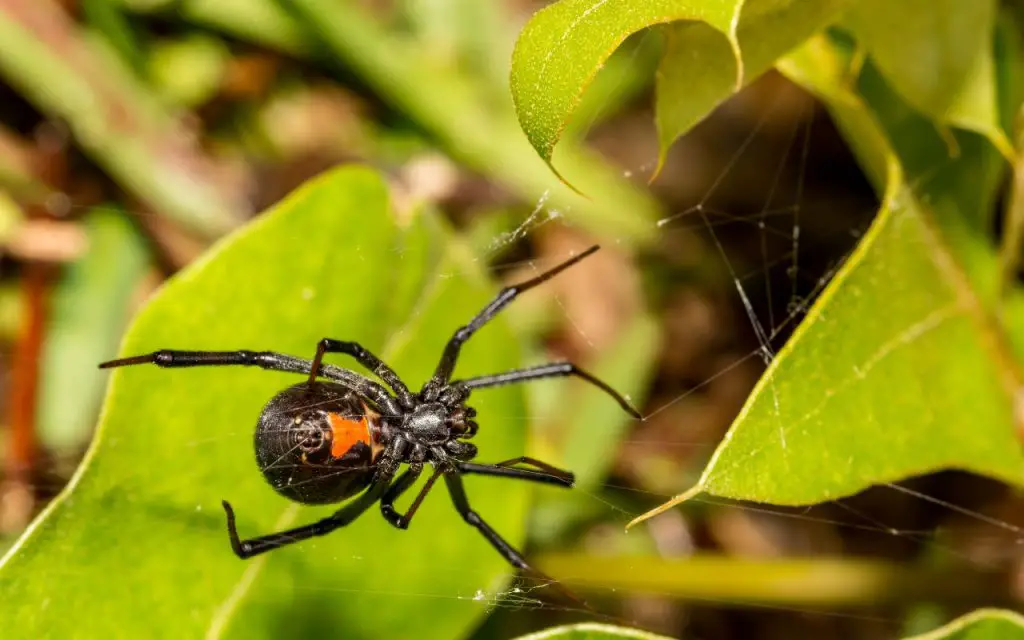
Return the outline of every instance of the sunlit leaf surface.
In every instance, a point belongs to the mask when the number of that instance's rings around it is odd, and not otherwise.
[[[456,515],[442,489],[430,496],[408,531],[393,530],[374,509],[347,529],[248,561],[238,560],[229,549],[220,500],[234,503],[242,536],[251,536],[322,517],[330,508],[300,508],[277,496],[263,481],[253,458],[252,435],[258,412],[275,391],[296,381],[296,376],[244,368],[164,369],[137,366],[115,371],[94,446],[76,479],[0,566],[1,616],[10,637],[259,637],[308,636],[453,638],[465,632],[486,610],[486,594],[500,587],[510,571],[492,548]],[[358,340],[387,359],[414,386],[426,379],[447,336],[489,298],[479,266],[432,217],[393,218],[382,181],[365,169],[332,172],[310,184],[172,279],[138,316],[121,350],[126,355],[164,348],[277,350],[310,357],[322,336]],[[498,460],[522,453],[525,407],[516,387],[479,391],[481,459]],[[515,483],[471,479],[466,486],[479,511],[515,544],[522,540],[525,489]],[[500,322],[483,330],[464,352],[460,375],[484,373],[517,365],[517,343]]]
[[[808,3],[789,0],[719,0],[713,3],[700,0],[561,0],[536,13],[522,31],[513,56],[511,87],[519,121],[536,151],[549,163],[567,122],[579,104],[581,96],[610,55],[627,37],[649,26],[677,22],[669,31],[669,41],[658,77],[658,122],[663,149],[740,86],[766,70],[779,57],[835,18],[844,0],[816,0]]]
[[[982,133],[1008,155],[1010,144],[999,124],[994,70],[992,41],[997,13],[997,3],[993,0],[962,2],[955,0],[863,0],[852,4],[844,20],[862,47],[904,100],[940,123],[956,125]]]
[[[707,24],[688,22],[675,24],[667,28],[667,42],[658,72],[655,119],[659,134],[661,161],[669,146],[736,90],[737,61],[727,41]],[[736,30],[744,82],[751,82],[773,66],[776,60],[829,23],[849,1],[845,0],[818,0],[810,2],[799,2],[792,0],[744,2]]]
[[[907,119],[896,119],[894,110],[873,109],[851,90],[844,53],[821,36],[789,58],[783,68],[791,76],[822,97],[883,194],[883,205],[867,234],[835,276],[782,351],[778,353],[712,459],[696,487],[659,508],[657,512],[700,491],[726,497],[786,504],[811,504],[850,495],[868,487],[942,469],[964,469],[1019,485],[1024,484],[1024,456],[1015,429],[1014,400],[1020,384],[1019,368],[1001,336],[991,308],[994,247],[984,245],[978,222],[992,203],[992,172],[985,170],[991,146],[964,145],[963,155],[954,161],[934,157],[927,173]],[[881,88],[870,85],[870,75],[859,88],[870,97]],[[916,178],[908,183],[908,169]]]

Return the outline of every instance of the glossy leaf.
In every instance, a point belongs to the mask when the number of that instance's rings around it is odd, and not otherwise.
[[[992,46],[997,9],[996,0],[980,0],[973,2],[918,0],[863,0],[852,4],[844,20],[857,40],[903,99],[941,124],[949,124],[973,130],[986,135],[1007,157],[1012,155],[1009,142],[999,123]]]
[[[842,131],[884,192],[882,208],[865,237],[824,291],[794,335],[775,358],[694,488],[655,511],[661,510],[701,491],[726,497],[795,505],[821,502],[856,493],[870,486],[942,469],[958,468],[1024,486],[1024,453],[1015,432],[1014,397],[1020,385],[1018,367],[1002,342],[990,308],[993,300],[983,285],[995,249],[978,245],[977,224],[967,214],[991,205],[991,180],[971,178],[967,168],[985,166],[985,146],[952,160],[932,158],[933,180],[926,180],[913,154],[922,152],[909,130],[869,107],[850,86],[848,59],[825,38],[819,36],[786,61],[785,72],[826,101]],[[907,165],[917,178],[912,189],[906,177]]]
[[[693,0],[561,0],[537,12],[522,30],[514,51],[511,75],[511,88],[519,121],[531,143],[544,160],[550,163],[554,148],[568,120],[578,105],[583,93],[605,61],[628,36],[650,26],[681,20],[697,20],[713,26],[724,40],[733,14],[742,3],[732,0],[710,3]]]
[[[659,75],[659,126],[662,145],[666,146],[741,85],[767,69],[774,60],[832,21],[844,0],[819,0],[799,3],[791,0],[719,0],[711,3],[698,0],[562,0],[536,13],[520,34],[513,56],[511,87],[519,121],[536,151],[550,164],[555,147],[589,84],[615,49],[631,34],[655,25],[685,21],[670,30],[670,44]]]
[[[393,529],[373,510],[346,529],[248,561],[238,560],[229,549],[220,499],[233,501],[245,537],[323,517],[331,508],[301,508],[277,496],[264,482],[253,461],[252,434],[258,411],[274,392],[297,380],[294,375],[231,367],[170,370],[141,366],[115,371],[95,443],[75,480],[6,558],[0,570],[0,614],[11,637],[272,637],[344,633],[346,638],[381,637],[451,638],[466,632],[487,607],[472,596],[500,588],[510,571],[494,550],[456,515],[442,489],[429,497],[407,532]],[[328,174],[303,188],[170,281],[137,318],[122,348],[123,355],[163,348],[266,349],[311,356],[317,340],[325,336],[357,340],[386,358],[414,386],[430,374],[442,345],[461,320],[476,311],[490,297],[478,266],[433,216],[391,217],[382,180],[365,169],[347,169]],[[482,417],[478,443],[485,459],[502,459],[522,453],[525,410],[519,388],[499,388],[473,397]],[[484,481],[466,483],[482,514],[513,543],[521,542],[525,505],[524,486]],[[464,352],[460,376],[513,367],[519,360],[513,337],[499,321],[483,330]]]
[[[1018,640],[1024,638],[1024,617],[1015,612],[996,609],[980,609],[965,615],[934,631],[908,638],[907,640]]]
[[[737,61],[723,36],[706,24],[690,22],[672,25],[666,29],[667,40],[657,77],[655,116],[659,137],[659,163],[663,161],[668,147],[735,91]],[[770,2],[746,2],[736,29],[744,81],[751,82],[773,66],[776,60],[834,20],[842,8],[849,4],[848,0],[819,0],[811,2],[799,2],[792,0],[777,0]]]
[[[556,627],[519,637],[517,640],[602,640],[623,639],[646,640],[667,640],[666,637],[640,630],[610,625],[593,623],[576,624]]]

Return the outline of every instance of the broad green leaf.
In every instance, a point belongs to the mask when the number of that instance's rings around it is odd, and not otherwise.
[[[963,616],[936,630],[910,638],[906,640],[1014,640],[1024,638],[1024,617],[1013,611],[994,609],[980,609]]]
[[[799,65],[783,64],[783,70],[807,86],[828,86],[829,109],[881,194],[885,187],[883,175],[889,144],[901,160],[908,184],[929,203],[932,220],[938,227],[947,246],[983,305],[1003,323],[1006,340],[1019,362],[1024,362],[1024,290],[1004,285],[1001,262],[991,236],[998,197],[1007,172],[1005,160],[990,142],[979,135],[963,131],[940,131],[930,119],[901,100],[872,64],[865,64],[854,85],[845,88],[821,78],[800,77],[813,68],[828,69],[854,83],[854,75],[842,67],[850,65],[851,51],[842,47],[840,42],[822,39],[802,50],[802,55],[811,57]],[[1016,114],[1021,101],[1021,79],[1016,75],[1017,57],[1010,55],[999,59],[1002,108],[1007,115]],[[859,96],[852,101],[841,94],[855,88]],[[1010,211],[1016,210],[1011,198]],[[877,125],[871,113],[877,114]]]
[[[603,640],[608,639],[667,640],[666,637],[636,629],[596,623],[580,623],[564,626],[554,627],[538,632],[518,637],[517,640]]]
[[[561,0],[537,12],[522,30],[515,46],[511,72],[511,90],[520,124],[536,151],[550,164],[554,148],[587,87],[608,58],[628,36],[650,26],[681,20],[696,20],[712,26],[725,41],[733,16],[743,5],[739,0],[717,0],[711,3],[692,0]]]
[[[930,221],[935,224],[945,245],[985,308],[993,309],[999,293],[996,252],[989,233],[994,223],[995,202],[1007,168],[1005,161],[988,141],[979,135],[964,131],[953,131],[941,136],[931,122],[902,102],[871,64],[867,65],[861,74],[857,89],[878,122],[902,166],[906,181],[927,207]],[[947,141],[955,145],[955,157],[950,157]]]
[[[586,137],[593,128],[627,110],[646,95],[652,85],[663,48],[660,37],[640,37],[621,46],[604,64],[600,72],[584,93],[562,133],[559,160],[561,165],[566,147],[576,144],[584,145]]]
[[[41,438],[49,450],[60,454],[79,450],[87,441],[95,422],[108,372],[97,369],[96,363],[108,358],[116,348],[128,318],[128,309],[148,268],[149,257],[145,241],[123,212],[109,208],[96,208],[84,217],[88,246],[85,256],[65,268],[55,288],[50,308],[42,356],[41,377],[38,401],[38,426]]]
[[[655,115],[659,138],[659,164],[663,162],[669,146],[736,90],[737,61],[722,34],[703,23],[681,23],[667,27],[667,42],[657,76]],[[832,22],[850,0],[818,0],[810,2],[799,2],[792,0],[775,0],[745,3],[736,30],[744,82],[751,82],[770,68],[777,59]]]
[[[558,141],[580,102],[583,93],[614,50],[631,34],[654,25],[683,22],[671,28],[669,46],[659,72],[658,120],[662,147],[666,146],[741,85],[766,70],[774,60],[829,23],[846,0],[818,0],[798,3],[791,0],[718,0],[711,2],[696,0],[562,0],[536,13],[520,34],[513,56],[511,87],[519,121],[534,148],[549,165]]]
[[[995,74],[997,91],[999,98],[1000,124],[1004,131],[1019,133],[1015,123],[1020,108],[1024,101],[1024,34],[1021,29],[1021,25],[1024,20],[1024,15],[1008,6],[1002,8],[998,17],[995,30],[994,47]]]
[[[974,226],[961,209],[970,203],[983,208],[992,195],[965,171],[979,159],[962,155],[956,161],[932,160],[940,180],[930,180],[913,157],[903,159],[898,150],[913,147],[913,139],[903,138],[894,146],[888,136],[903,136],[899,124],[872,110],[851,88],[843,56],[823,37],[817,37],[788,59],[782,69],[828,103],[835,120],[879,186],[884,186],[883,205],[870,229],[766,372],[694,488],[641,519],[703,491],[719,496],[793,505],[816,503],[853,494],[871,486],[941,469],[964,469],[1019,485],[1024,484],[1024,454],[1015,433],[1014,398],[1020,384],[1018,367],[1003,345],[991,312],[992,299],[975,285],[985,280],[984,248],[977,244]],[[904,160],[914,170],[917,184],[908,184]]]
[[[858,41],[903,99],[942,125],[949,124],[973,130],[987,136],[1008,157],[1014,155],[1010,144],[1000,125],[995,84],[992,41],[997,10],[996,0],[979,0],[975,2],[960,2],[956,0],[860,0],[852,5],[844,20]]]
[[[78,476],[0,565],[0,614],[11,637],[271,637],[336,634],[341,628],[347,638],[393,637],[450,638],[466,632],[486,608],[472,596],[501,587],[510,571],[494,550],[456,515],[442,489],[429,497],[407,532],[393,529],[373,510],[346,529],[247,561],[234,557],[228,545],[220,499],[234,504],[243,537],[307,522],[331,512],[331,507],[302,508],[276,495],[264,482],[253,460],[252,432],[261,407],[278,390],[297,381],[294,375],[231,367],[170,370],[140,366],[115,371],[96,439]],[[435,218],[421,214],[400,224],[390,214],[383,181],[365,169],[345,169],[320,178],[212,250],[208,256],[171,280],[137,318],[121,350],[126,355],[162,348],[265,349],[312,356],[317,340],[325,336],[356,340],[385,357],[414,387],[426,379],[448,335],[490,297],[477,265]],[[519,388],[498,388],[473,397],[480,414],[482,459],[502,459],[522,453],[525,410]],[[525,489],[511,482],[466,482],[470,497],[493,526],[515,544],[522,540]],[[466,349],[457,375],[473,375],[515,366],[519,360],[514,339],[500,321],[484,329]],[[354,363],[331,358],[346,368]]]

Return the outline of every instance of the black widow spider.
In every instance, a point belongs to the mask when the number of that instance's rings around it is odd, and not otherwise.
[[[596,245],[530,280],[505,288],[467,324],[457,330],[447,344],[434,373],[418,393],[412,393],[390,367],[357,343],[323,338],[312,361],[274,352],[165,350],[101,363],[101,369],[149,363],[162,367],[241,365],[308,375],[308,380],[282,390],[267,403],[260,416],[254,440],[257,462],[270,486],[287,498],[305,504],[335,503],[363,493],[331,515],[308,525],[240,541],[231,505],[223,500],[232,550],[244,559],[315,536],[322,536],[350,523],[378,501],[386,522],[405,530],[439,476],[443,476],[456,510],[514,567],[542,576],[471,508],[463,487],[463,474],[489,475],[571,487],[575,484],[573,473],[525,456],[493,464],[471,463],[478,449],[467,441],[477,432],[476,411],[466,404],[472,390],[551,377],[576,376],[604,390],[635,418],[641,417],[629,402],[606,384],[568,362],[558,362],[458,381],[450,381],[463,343],[520,294],[544,282],[598,250]],[[349,370],[321,363],[326,353],[349,354],[391,388],[391,394],[377,382]],[[424,463],[432,464],[434,471],[404,515],[395,510],[394,501],[412,486],[422,473]],[[408,464],[407,470],[395,479],[401,464]]]

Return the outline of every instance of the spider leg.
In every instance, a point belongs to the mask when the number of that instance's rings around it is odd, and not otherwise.
[[[509,544],[472,509],[467,498],[459,471],[453,472],[449,471],[444,478],[455,509],[466,522],[477,529],[484,537],[510,564],[519,569],[535,573],[539,573],[530,566],[522,555]]]
[[[310,524],[241,541],[237,532],[233,507],[226,501],[221,501],[227,516],[227,527],[232,549],[239,558],[245,559],[310,538],[325,535],[351,523],[382,497],[389,487],[394,476],[394,470],[387,470],[377,475],[368,489],[333,514]]]
[[[470,389],[490,387],[524,382],[539,379],[572,376],[580,378],[597,387],[613,398],[628,413],[635,418],[642,419],[641,414],[625,398],[606,383],[569,362],[558,362],[467,379],[456,383]]]
[[[457,361],[462,345],[479,329],[489,321],[502,309],[515,299],[518,295],[543,283],[597,251],[599,247],[595,245],[530,280],[503,288],[492,301],[485,306],[468,324],[458,329],[446,345],[440,361],[430,382],[439,388],[449,381]]]
[[[108,361],[100,364],[99,368],[103,369],[144,364],[154,364],[163,368],[175,368],[205,366],[256,366],[268,370],[305,374],[312,372],[312,362],[290,355],[267,351],[257,352],[245,350],[231,351],[202,351],[160,350],[151,353]],[[330,365],[321,365],[318,372],[321,376],[341,383],[376,403],[379,409],[389,415],[400,415],[402,411],[394,399],[381,385],[352,371]]]
[[[529,459],[517,459],[512,461],[508,461],[491,465],[462,462],[456,463],[458,470],[464,474],[474,474],[518,479],[546,484],[551,484],[571,488],[574,484],[574,475],[570,472],[564,471],[543,463],[540,471],[531,469],[514,468],[509,465],[528,460]]]
[[[324,337],[318,344],[317,350],[311,365],[309,383],[313,383],[319,374],[323,357],[327,353],[342,353],[352,357],[382,380],[392,389],[403,405],[411,407],[412,397],[407,387],[393,370],[379,358],[356,342],[340,341]]]
[[[499,553],[508,562],[516,568],[547,586],[552,586],[556,589],[567,599],[573,603],[581,606],[589,612],[596,613],[592,608],[555,580],[530,566],[520,552],[511,546],[472,509],[466,496],[459,469],[455,468],[449,470],[443,475],[450,495],[456,510],[466,522],[478,530],[483,536]]]
[[[570,471],[561,469],[555,466],[534,458],[526,456],[521,456],[496,463],[493,466],[506,467],[514,466],[520,464],[528,464],[551,474],[561,476],[567,478],[570,482],[574,480],[574,474]]]
[[[388,490],[381,499],[381,509],[383,517],[393,526],[400,529],[407,529],[412,518],[442,472],[441,468],[435,469],[405,514],[399,514],[393,505],[394,501],[414,484],[422,472],[422,466],[411,466]]]

